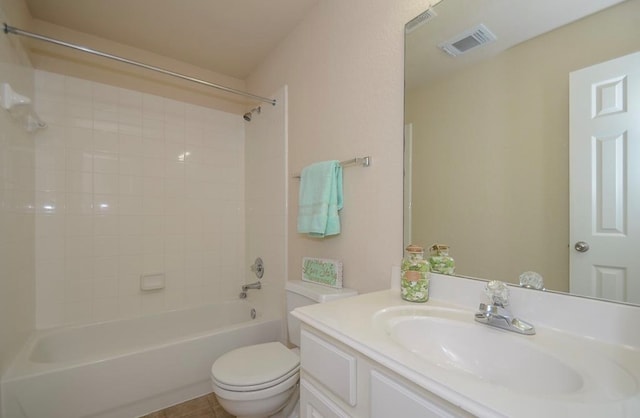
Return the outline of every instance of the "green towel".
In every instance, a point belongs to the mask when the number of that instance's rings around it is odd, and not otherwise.
[[[340,221],[338,212],[343,206],[342,168],[338,160],[315,163],[304,168],[301,174],[297,228],[298,233],[305,233],[312,237],[321,237],[340,234]]]

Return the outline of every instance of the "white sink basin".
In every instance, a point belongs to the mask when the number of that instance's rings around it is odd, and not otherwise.
[[[375,316],[374,322],[383,328],[393,341],[416,355],[445,369],[470,375],[478,379],[508,388],[515,391],[538,395],[550,395],[567,394],[579,391],[583,388],[584,380],[580,373],[561,359],[543,350],[532,342],[537,336],[526,336],[498,329],[474,322],[469,312],[445,309],[413,308],[400,307],[381,310]]]

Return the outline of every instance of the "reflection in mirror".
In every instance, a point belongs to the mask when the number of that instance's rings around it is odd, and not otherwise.
[[[577,288],[570,279],[571,265],[584,254],[600,254],[592,243],[590,251],[582,254],[574,249],[575,241],[590,239],[570,236],[573,227],[569,212],[577,205],[570,202],[570,102],[569,79],[572,72],[640,51],[640,0],[544,0],[533,2],[506,0],[443,0],[427,16],[407,24],[405,74],[405,124],[410,154],[405,156],[405,240],[426,246],[436,242],[450,245],[458,275],[518,283],[520,273],[534,271],[542,275],[546,289],[568,292]],[[607,209],[620,219],[622,229],[612,234],[625,237],[640,229],[640,198],[627,195],[626,185],[640,184],[640,167],[633,168],[640,155],[623,157],[625,152],[637,152],[640,114],[634,113],[635,123],[621,141],[602,146],[595,169],[613,160],[613,180],[599,180],[592,188],[597,191],[608,181],[612,190],[598,207],[591,212],[591,220]],[[580,280],[587,280],[579,294],[640,304],[640,268],[619,262],[599,260]],[[468,29],[476,28],[482,23],[497,39],[453,57],[442,50],[441,44],[458,45],[462,50],[480,41],[464,38]],[[633,85],[640,72],[637,67],[621,88]],[[637,257],[639,246],[620,250]],[[630,95],[626,113],[637,112]],[[591,180],[596,170],[581,174]],[[614,101],[617,87],[610,89]]]

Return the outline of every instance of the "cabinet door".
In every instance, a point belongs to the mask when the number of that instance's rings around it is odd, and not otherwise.
[[[326,340],[305,330],[301,331],[301,362],[302,368],[340,398],[351,406],[355,406],[357,402],[356,387],[357,383],[356,378],[356,373],[357,361],[355,356],[345,351]]]
[[[350,418],[350,416],[323,394],[307,380],[301,377],[300,384],[300,418]]]
[[[374,370],[371,373],[371,418],[387,418],[391,417],[414,418],[452,418],[458,416],[449,411],[442,405],[438,405],[416,393],[401,383]]]

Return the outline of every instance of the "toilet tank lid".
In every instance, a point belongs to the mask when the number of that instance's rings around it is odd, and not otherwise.
[[[298,294],[313,300],[319,303],[322,303],[353,296],[359,294],[356,290],[348,288],[341,288],[339,289],[298,280],[291,280],[286,282],[284,290]]]

